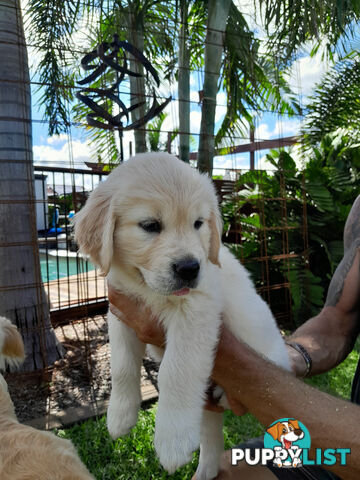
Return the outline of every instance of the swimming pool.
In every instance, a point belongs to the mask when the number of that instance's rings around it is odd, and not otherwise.
[[[95,269],[94,265],[90,262],[80,257],[72,256],[55,256],[43,253],[39,253],[42,279],[43,283],[48,281],[62,278],[84,272],[90,271]]]

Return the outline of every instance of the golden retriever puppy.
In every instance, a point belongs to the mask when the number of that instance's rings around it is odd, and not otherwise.
[[[94,478],[88,471],[81,461],[72,443],[68,440],[62,439],[49,432],[39,431],[31,427],[19,424],[16,418],[13,404],[9,395],[6,382],[0,373],[0,480],[94,480]],[[0,364],[3,369],[6,363],[14,365],[21,363],[24,357],[24,346],[20,335],[15,326],[4,317],[0,317]]]
[[[289,369],[289,362],[285,346],[268,306],[257,294],[244,268],[221,243],[222,224],[216,196],[212,181],[175,157],[165,153],[138,154],[117,168],[97,187],[75,219],[75,237],[82,252],[89,255],[108,277],[114,287],[148,305],[166,330],[166,348],[164,352],[151,347],[152,354],[161,358],[158,381],[160,391],[155,432],[155,448],[162,465],[170,472],[191,460],[193,451],[201,444],[199,465],[196,476],[197,480],[209,480],[217,475],[223,446],[222,415],[203,410],[205,395],[212,369],[221,318],[235,335],[282,367]],[[111,353],[112,389],[108,412],[108,430],[113,438],[126,434],[136,422],[141,399],[140,390],[140,366],[145,347],[130,329],[109,311],[108,317]]]

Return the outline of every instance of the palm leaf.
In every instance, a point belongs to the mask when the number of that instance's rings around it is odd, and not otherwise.
[[[345,0],[341,1],[323,0],[315,4],[310,0],[259,0],[261,13],[270,39],[269,43],[271,51],[277,52],[279,59],[285,62],[290,62],[300,46],[311,40],[317,40],[312,54],[316,53],[320,46],[325,49],[327,55],[332,59],[335,52],[341,53],[348,48],[349,39],[353,39],[357,32],[356,22],[358,21],[360,12],[360,2],[356,0]]]
[[[338,63],[329,71],[315,88],[308,107],[308,112],[304,126],[304,132],[308,141],[312,144],[316,144],[327,134],[335,131],[340,128],[346,128],[353,137],[360,139],[360,55],[355,55],[351,58]]]

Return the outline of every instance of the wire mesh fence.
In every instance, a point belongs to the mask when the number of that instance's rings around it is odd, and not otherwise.
[[[113,12],[106,12],[102,1],[100,15],[94,18],[96,35],[83,27],[84,42],[57,43],[51,50],[58,74],[44,68],[44,57],[50,51],[43,39],[30,35],[23,35],[19,2],[5,2],[9,19],[13,14],[18,26],[17,35],[9,36],[10,27],[0,37],[2,52],[13,52],[22,68],[18,75],[0,75],[0,82],[9,95],[13,107],[0,110],[0,134],[17,125],[11,145],[0,148],[0,171],[3,185],[11,179],[11,188],[0,191],[0,211],[10,219],[19,216],[28,236],[0,234],[1,258],[15,270],[23,267],[30,278],[20,272],[0,281],[0,296],[14,295],[13,305],[28,290],[29,298],[26,308],[11,307],[15,312],[13,319],[24,337],[31,361],[25,373],[8,373],[6,377],[20,419],[27,421],[41,416],[46,418],[46,427],[53,427],[66,416],[63,411],[89,404],[94,414],[102,411],[110,392],[109,350],[106,322],[106,282],[95,265],[79,254],[74,240],[71,218],[85,203],[90,193],[109,173],[103,165],[118,163],[122,152],[127,159],[137,149],[133,131],[121,132],[126,123],[114,125],[110,123],[123,112],[134,122],[131,109],[139,99],[151,108],[155,90],[157,102],[162,103],[169,99],[162,122],[144,122],[136,126],[135,133],[142,134],[146,149],[165,150],[179,156],[182,138],[189,138],[189,162],[195,167],[199,154],[200,125],[202,108],[207,99],[203,89],[205,76],[213,70],[195,58],[192,64],[180,68],[191,73],[189,98],[182,98],[177,87],[177,71],[170,53],[161,54],[153,61],[161,81],[154,91],[154,81],[143,87],[139,78],[133,84],[128,77],[113,90],[126,108],[118,102],[109,107],[106,95],[98,106],[107,107],[107,120],[113,128],[101,132],[88,122],[89,109],[81,108],[74,99],[85,87],[79,83],[86,75],[78,69],[82,59],[95,50],[93,68],[104,68],[104,42],[110,42],[115,32],[124,38],[133,36],[138,31],[118,22],[116,32],[102,31],[101,27],[112,18]],[[214,180],[225,222],[223,240],[250,271],[259,292],[269,304],[281,327],[294,327],[293,308],[298,299],[295,294],[295,277],[300,269],[308,266],[307,214],[305,185],[298,188],[295,196],[289,188],[285,171],[275,174],[264,169],[264,152],[296,143],[299,139],[296,134],[304,113],[300,85],[296,80],[298,109],[286,109],[282,104],[274,105],[265,102],[272,94],[255,86],[251,95],[262,94],[261,100],[242,104],[247,123],[252,116],[252,125],[223,135],[214,153]],[[151,23],[153,13],[149,12],[143,33],[146,41],[154,35],[167,42],[173,38],[177,53],[177,30],[185,25],[165,16],[157,23]],[[145,400],[155,393],[151,386],[156,385],[156,371],[148,358],[143,369],[143,392]],[[231,110],[224,86],[215,101],[219,114],[216,120],[218,130]],[[271,52],[268,59],[275,71],[266,87],[281,90],[282,78],[278,71],[279,52]],[[92,87],[100,94],[123,74],[111,72],[108,78],[103,74]],[[207,27],[199,23],[195,46],[202,55]],[[48,137],[48,129],[63,134],[57,139],[63,150],[55,152]],[[31,118],[30,91],[37,104],[47,98],[46,106]],[[182,108],[188,108],[190,121],[186,128],[180,128],[179,115]],[[260,124],[259,115],[268,115],[273,125],[271,135]],[[283,121],[291,115],[298,124],[291,132],[285,131]],[[30,124],[33,128],[35,170],[33,165]],[[33,65],[30,76],[27,69],[26,49]],[[248,32],[238,33],[238,41],[250,38]],[[15,260],[23,254],[30,261],[21,263]],[[17,105],[19,87],[25,98]],[[274,182],[279,185],[275,195],[270,191]],[[74,421],[82,415],[78,411],[73,411]],[[26,140],[23,146],[17,139],[24,136]],[[23,166],[24,170],[14,170],[14,165]],[[147,45],[147,53],[152,54],[152,48]],[[130,55],[126,60],[137,63]],[[208,137],[214,142],[215,132]]]
[[[72,218],[84,205],[90,193],[102,179],[104,175],[89,170],[43,167],[35,167],[35,182],[37,194],[37,212],[39,252],[42,278],[49,301],[51,312],[104,301],[106,297],[106,287],[104,278],[100,276],[98,269],[86,258],[79,254],[77,246],[74,241],[73,234]]]
[[[224,240],[253,274],[259,291],[271,306],[273,306],[271,291],[290,289],[290,277],[285,271],[290,268],[290,259],[306,258],[307,238],[305,187],[301,190],[302,197],[291,198],[286,191],[286,172],[281,172],[279,178],[279,197],[270,197],[265,184],[275,175],[266,171],[237,169],[226,171],[224,176],[230,179],[213,179],[225,220]],[[96,314],[96,307],[101,311],[106,303],[106,283],[96,266],[80,254],[73,235],[72,218],[83,206],[92,190],[110,173],[89,170],[35,167],[37,174],[35,179],[37,198],[38,243],[42,278],[49,301],[51,314],[60,322],[61,317],[70,319],[72,311],[78,316],[80,307],[91,307]],[[288,294],[284,294],[283,303],[278,298],[277,303],[282,306],[280,317],[287,323],[291,317],[291,301]],[[302,218],[297,211],[297,219],[289,218],[288,203],[296,201],[302,208]],[[270,262],[278,262],[278,267],[274,269],[282,272],[282,276],[270,274]],[[276,278],[281,279],[283,283],[273,283]],[[90,310],[81,310],[86,313]]]

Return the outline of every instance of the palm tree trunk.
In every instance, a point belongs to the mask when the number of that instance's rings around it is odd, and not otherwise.
[[[27,356],[22,369],[27,371],[46,367],[62,356],[63,349],[57,340],[50,323],[48,302],[42,285],[38,250],[36,224],[34,177],[32,159],[32,142],[30,88],[27,57],[20,6],[20,0],[2,0],[0,4],[0,56],[1,60],[0,81],[0,314],[7,317],[18,326],[23,336]]]
[[[198,154],[198,169],[211,175],[213,167],[214,145],[214,137],[216,102],[220,72],[224,43],[224,38],[227,20],[231,4],[231,0],[209,0],[208,5],[208,10],[207,33],[205,43],[205,71],[203,91],[202,113]]]
[[[180,137],[179,158],[185,162],[189,163],[189,149],[190,115],[190,54],[187,43],[188,0],[180,0],[180,14],[181,20],[179,42],[179,66],[178,85],[179,107],[179,132]]]
[[[130,43],[140,51],[144,52],[144,40],[143,17],[143,13],[137,14],[136,9],[135,2],[129,2],[129,7],[130,11],[129,16],[129,33]],[[130,69],[135,72],[142,75],[139,77],[130,76],[131,105],[132,105],[146,101],[144,74],[144,69],[142,64],[136,60],[130,59]],[[135,153],[147,152],[146,139],[146,130],[144,125],[139,128],[134,130],[135,144]],[[140,118],[144,117],[146,113],[146,102],[145,104],[131,112],[131,116],[132,122],[136,121]]]

